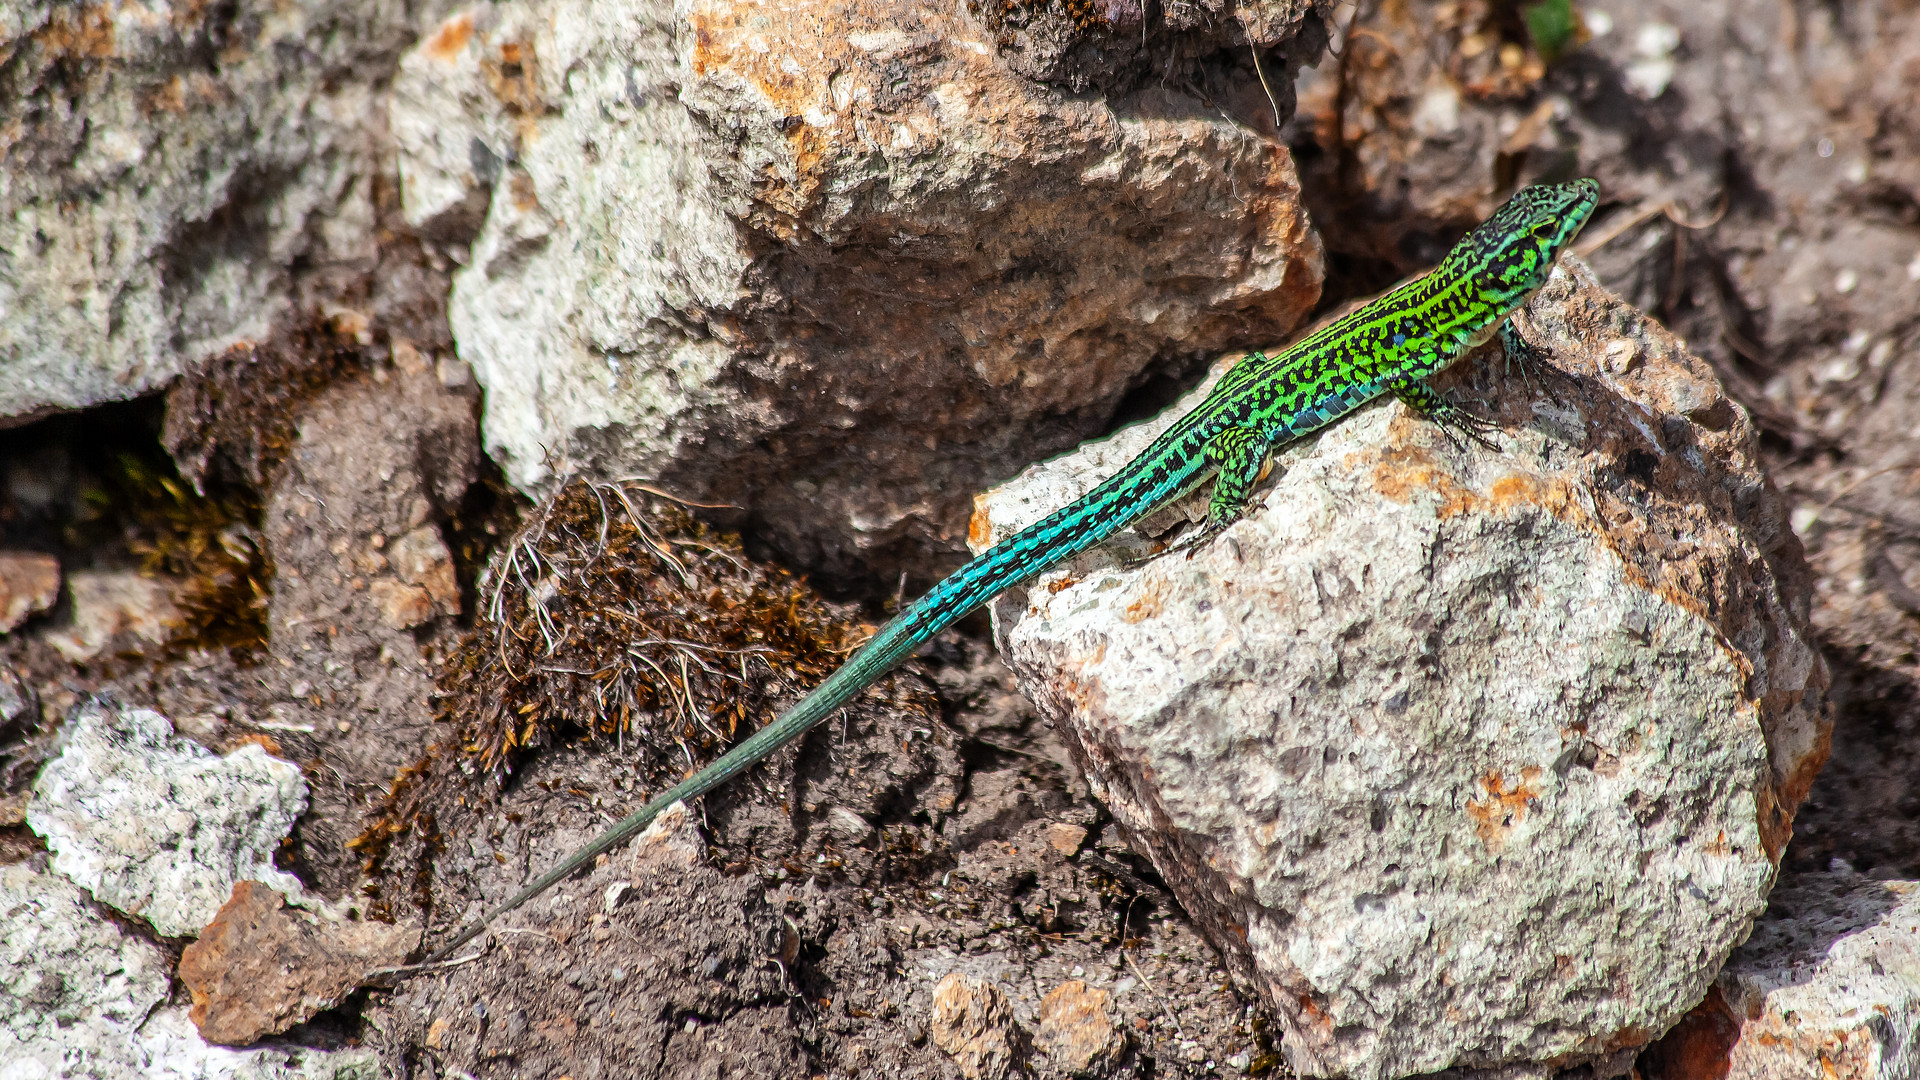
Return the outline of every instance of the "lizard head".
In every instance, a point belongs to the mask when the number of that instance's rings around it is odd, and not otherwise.
[[[1533,185],[1520,190],[1483,223],[1461,240],[1446,259],[1453,270],[1472,282],[1481,298],[1503,307],[1515,305],[1544,284],[1558,255],[1573,240],[1597,206],[1599,190],[1596,180],[1582,179],[1564,183]]]

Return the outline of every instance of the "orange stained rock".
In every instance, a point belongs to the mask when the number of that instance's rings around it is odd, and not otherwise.
[[[1476,834],[1490,851],[1497,852],[1502,849],[1510,833],[1526,816],[1540,795],[1536,782],[1543,772],[1537,765],[1522,768],[1520,780],[1507,787],[1502,773],[1497,770],[1490,771],[1479,782],[1485,793],[1484,797],[1468,800],[1466,812],[1473,824]]]
[[[474,32],[474,19],[472,13],[463,13],[446,21],[425,42],[425,52],[432,59],[445,63],[453,62],[471,39]]]
[[[1156,581],[1149,585],[1148,589],[1132,604],[1124,612],[1122,620],[1129,624],[1136,624],[1155,617],[1162,613],[1164,605],[1160,590],[1160,583]]]
[[[88,6],[69,12],[56,9],[45,27],[34,35],[37,44],[46,52],[48,59],[104,59],[114,55],[115,35],[113,16],[106,4]]]

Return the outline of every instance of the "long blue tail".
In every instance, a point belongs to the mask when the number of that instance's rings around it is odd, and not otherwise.
[[[797,704],[699,772],[658,795],[448,940],[426,962],[442,961],[500,917],[647,827],[659,814],[676,802],[700,796],[754,765],[823,720],[893,668],[926,641],[1004,589],[1101,542],[1118,529],[1198,483],[1208,470],[1194,454],[1188,467],[1146,476],[1127,469],[1073,502],[969,561],[880,628],[851,658]],[[1150,451],[1137,460],[1167,459]]]

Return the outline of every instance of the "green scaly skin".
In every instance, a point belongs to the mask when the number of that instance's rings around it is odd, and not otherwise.
[[[656,797],[446,942],[429,960],[442,960],[494,921],[643,829],[671,804],[701,795],[759,762],[833,713],[938,632],[997,594],[1105,539],[1216,475],[1207,521],[1187,548],[1223,530],[1240,516],[1273,448],[1332,423],[1382,394],[1392,394],[1446,431],[1485,443],[1486,422],[1448,403],[1423,383],[1498,333],[1510,359],[1531,358],[1532,351],[1507,320],[1546,279],[1556,258],[1586,222],[1597,202],[1598,184],[1588,179],[1523,189],[1458,243],[1437,268],[1308,336],[1279,355],[1247,354],[1203,400],[1117,473],[1078,499],[971,560],[882,627],[859,651],[798,704],[703,770]]]

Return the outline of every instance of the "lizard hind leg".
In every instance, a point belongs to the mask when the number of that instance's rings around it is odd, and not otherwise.
[[[1214,435],[1204,446],[1206,461],[1218,471],[1205,523],[1193,536],[1184,540],[1168,552],[1186,550],[1190,559],[1196,549],[1233,524],[1243,515],[1254,487],[1265,474],[1272,445],[1270,441],[1253,428],[1231,426]]]

